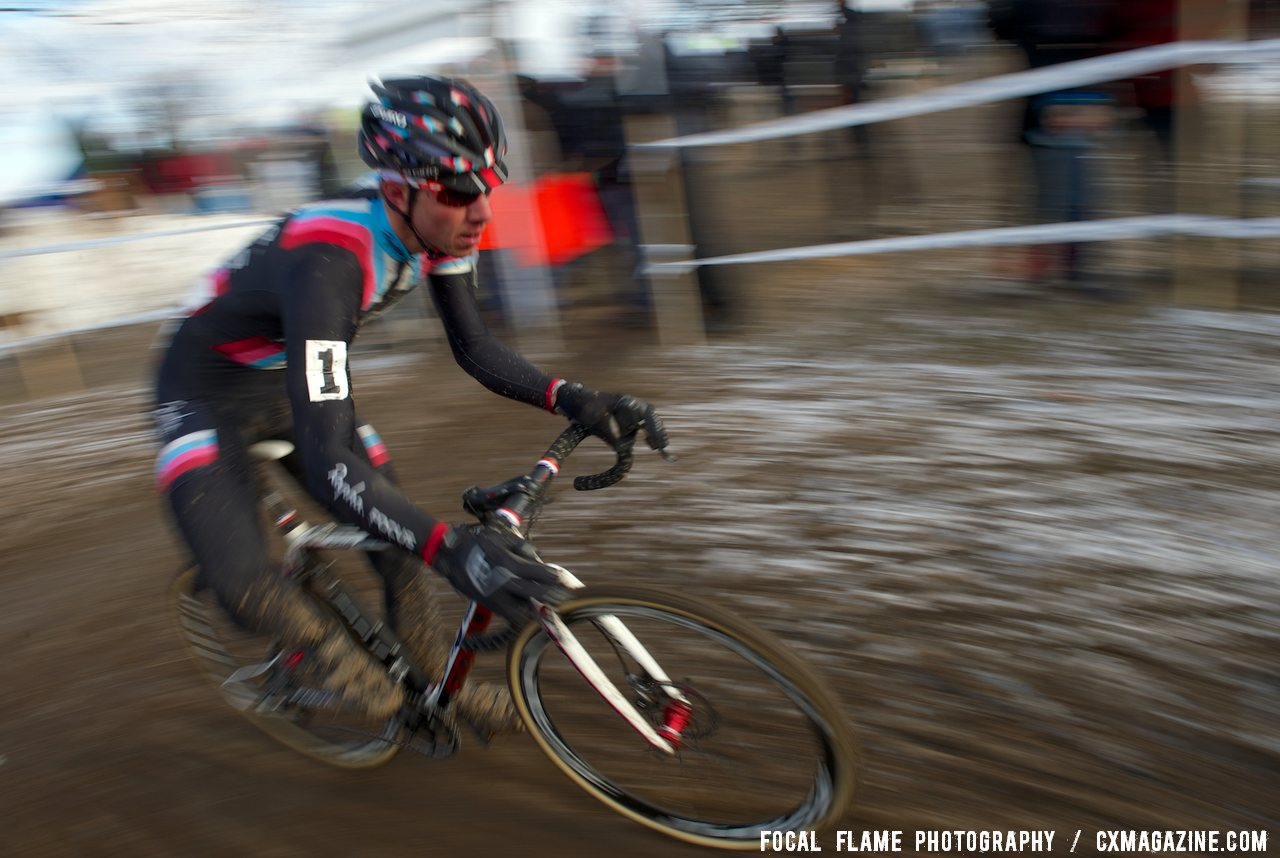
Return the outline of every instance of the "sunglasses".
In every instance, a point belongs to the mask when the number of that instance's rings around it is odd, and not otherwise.
[[[462,208],[472,205],[482,196],[487,196],[492,190],[487,190],[483,192],[467,192],[455,190],[435,181],[426,181],[421,183],[420,188],[433,194],[437,202],[445,206],[455,208]]]

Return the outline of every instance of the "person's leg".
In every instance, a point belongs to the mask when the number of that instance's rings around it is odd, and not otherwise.
[[[429,572],[417,556],[393,546],[383,550],[369,552],[369,560],[375,571],[383,578],[388,622],[407,647],[411,656],[433,681],[442,681],[451,644],[444,625],[439,601],[432,592]],[[453,703],[472,722],[496,732],[516,729],[521,724],[505,687],[471,680],[465,685]],[[386,445],[371,424],[362,424],[357,427],[357,449],[362,451],[378,472],[394,483],[398,483]]]
[[[369,563],[384,581],[384,594],[387,620],[407,646],[420,667],[433,679],[442,675],[448,650],[443,634],[440,606],[432,596],[421,559],[413,554],[394,546],[381,550],[368,552]],[[371,465],[384,477],[399,485],[386,445],[372,425],[365,423],[357,427],[355,449],[363,452]]]
[[[199,584],[212,590],[219,603],[235,622],[251,632],[279,638],[288,645],[307,648],[326,669],[326,686],[373,717],[385,718],[397,711],[403,703],[403,690],[389,679],[385,671],[295,585],[282,578],[269,560],[259,517],[257,489],[245,445],[235,422],[217,416],[212,409],[186,401],[160,428],[164,445],[157,461],[157,487],[167,496],[177,525],[200,570]]]
[[[1031,151],[1035,186],[1034,201],[1034,222],[1038,224],[1055,224],[1069,220],[1070,198],[1070,178],[1072,153],[1063,147],[1044,143],[1031,143]],[[1028,248],[1028,276],[1038,285],[1047,285],[1062,273],[1065,246],[1054,242]]]
[[[622,299],[625,308],[643,315],[646,323],[650,314],[650,297],[647,276],[642,269],[641,241],[632,190],[629,183],[615,179],[601,179],[598,186],[598,194],[610,228],[615,237],[615,246],[620,249],[629,277]]]
[[[1070,222],[1081,222],[1089,219],[1089,207],[1092,202],[1087,170],[1089,166],[1087,162],[1090,152],[1081,146],[1070,149],[1070,158],[1067,168],[1068,172],[1067,211],[1065,221]],[[1086,259],[1087,245],[1079,242],[1067,243],[1064,249],[1063,265],[1065,278],[1072,288],[1079,288],[1086,275]]]

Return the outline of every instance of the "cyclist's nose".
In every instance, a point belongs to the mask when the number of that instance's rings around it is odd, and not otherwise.
[[[483,194],[468,206],[467,213],[468,220],[473,223],[485,223],[492,219],[492,211],[489,194]]]

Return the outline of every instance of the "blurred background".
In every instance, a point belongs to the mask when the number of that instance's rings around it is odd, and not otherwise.
[[[1184,39],[1273,39],[1280,31],[1278,3],[1187,0],[1020,2],[839,2],[643,2],[622,9],[583,0],[459,3],[273,2],[223,6],[213,15],[201,4],[85,1],[13,3],[1,13],[4,159],[0,166],[0,339],[6,342],[98,324],[175,305],[185,283],[244,241],[262,217],[333,192],[362,173],[353,145],[354,127],[371,75],[412,71],[468,75],[494,92],[515,129],[514,176],[488,240],[492,311],[510,303],[524,326],[546,326],[551,290],[558,307],[593,305],[620,325],[649,326],[663,306],[686,318],[691,307],[654,301],[654,293],[697,298],[712,330],[750,322],[753,282],[777,276],[776,266],[702,268],[692,283],[649,282],[643,262],[908,235],[1176,212],[1262,218],[1280,212],[1276,171],[1277,66],[1274,60],[1175,69],[957,109],[941,104],[908,118],[752,142],[676,150],[675,162],[637,158],[629,144],[904,97],[958,83]],[[1173,297],[1179,275],[1184,299],[1221,306],[1272,305],[1276,257],[1272,241],[1208,245],[1164,236],[1147,240],[919,254],[960,283],[977,277],[1029,292],[1062,286],[1105,299],[1151,293]],[[109,238],[213,226],[181,238],[115,245]],[[30,255],[63,243],[108,238],[94,251]],[[75,283],[74,295],[29,287],[50,280]]]
[[[421,844],[397,825],[429,801],[479,825],[441,834],[444,846],[576,855],[584,837],[609,838],[622,856],[679,852],[580,802],[520,744],[440,779],[423,762],[343,781],[269,747],[200,688],[156,609],[180,554],[152,491],[149,379],[159,321],[182,303],[189,284],[251,240],[269,219],[361,176],[353,135],[370,76],[408,72],[466,75],[496,98],[512,131],[512,182],[497,192],[482,259],[481,303],[491,325],[551,370],[656,402],[683,457],[678,467],[646,459],[608,500],[568,492],[544,531],[567,566],[706,595],[770,627],[819,667],[860,725],[866,766],[852,828],[1253,828],[1279,835],[1280,587],[1280,315],[1280,55],[1170,67],[956,107],[940,99],[899,118],[800,134],[786,124],[918,98],[1002,76],[1182,41],[1280,40],[1280,0],[732,0],[496,0],[485,2],[10,0],[0,13],[0,488],[0,599],[1,686],[30,690],[0,716],[1,825],[20,854],[220,854],[308,848],[314,854],[408,854]],[[361,404],[390,446],[412,498],[447,516],[463,486],[514,474],[554,435],[556,420],[487,396],[457,370],[420,289],[358,340]],[[1249,239],[1172,234],[1170,214],[1271,224]],[[636,144],[779,122],[760,140],[693,147]],[[1145,226],[1087,242],[1058,237],[1053,226],[1141,218]],[[936,236],[1039,225],[1048,231],[1013,245],[984,234],[944,249]],[[675,266],[666,263],[776,250],[751,264]]]

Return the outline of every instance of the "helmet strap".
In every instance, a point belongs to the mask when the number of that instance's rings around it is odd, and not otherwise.
[[[414,225],[411,214],[414,208],[416,196],[420,189],[415,184],[407,183],[408,197],[407,210],[403,211],[397,208],[387,200],[388,204],[397,214],[401,216],[429,259],[437,259],[446,255],[421,236]]]

